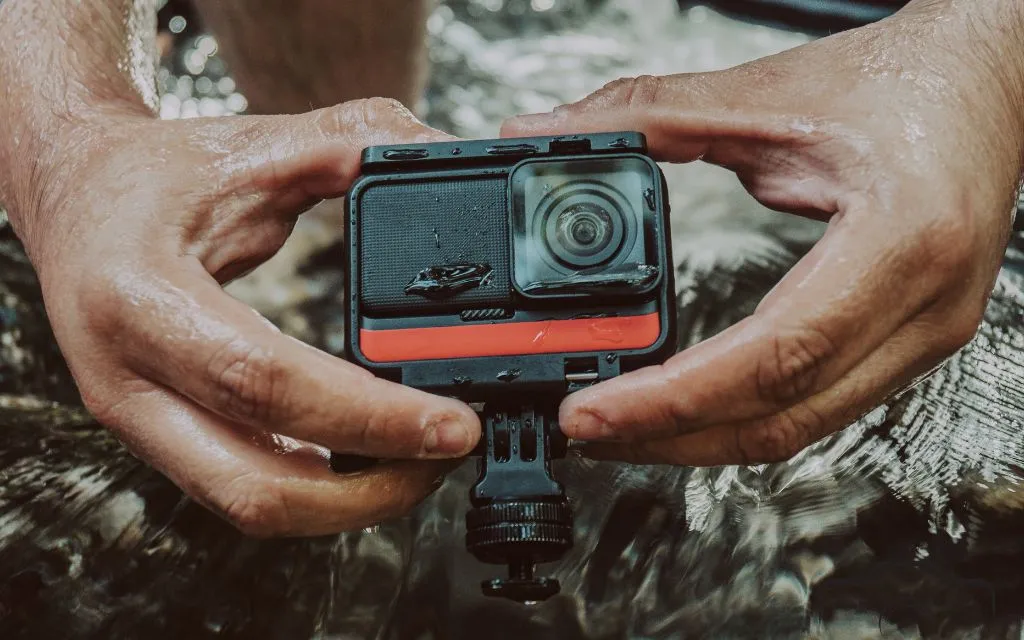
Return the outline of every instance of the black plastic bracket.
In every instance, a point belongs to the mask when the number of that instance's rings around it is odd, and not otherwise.
[[[508,404],[487,405],[482,415],[484,428],[479,480],[469,493],[473,507],[466,515],[466,548],[482,562],[508,565],[508,578],[485,581],[481,588],[485,595],[510,599],[521,602],[542,601],[558,593],[560,587],[557,580],[534,576],[535,564],[559,559],[573,545],[572,514],[563,487],[552,476],[551,461],[566,455],[566,440],[557,426],[557,402],[524,405]]]
[[[482,416],[484,425],[483,441],[486,451],[482,452],[479,481],[471,491],[471,501],[475,505],[503,499],[529,497],[533,498],[556,497],[564,495],[564,491],[551,474],[551,460],[561,456],[553,455],[561,442],[561,455],[564,456],[564,438],[557,429],[552,431],[549,427],[558,405],[546,411],[531,405],[515,406],[488,405]]]
[[[556,579],[534,576],[535,564],[556,561],[573,546],[573,522],[571,509],[563,488],[553,477],[551,462],[566,455],[567,441],[557,425],[558,401],[553,400],[531,404],[489,403],[481,413],[483,432],[480,444],[472,455],[479,456],[479,479],[470,492],[471,509],[466,513],[466,547],[477,559],[486,563],[508,565],[508,578],[485,581],[481,586],[484,595],[522,602],[543,601],[558,593],[561,587]],[[338,473],[357,472],[378,463],[375,459],[349,455],[331,454],[331,468]]]

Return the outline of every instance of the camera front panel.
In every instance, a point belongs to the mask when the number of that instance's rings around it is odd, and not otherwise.
[[[463,160],[457,167],[416,165],[415,170],[378,172],[363,176],[348,197],[350,314],[346,340],[349,357],[379,374],[419,387],[466,397],[469,382],[475,390],[532,384],[549,391],[578,369],[603,379],[631,367],[664,358],[674,347],[674,297],[668,243],[667,210],[662,173],[651,159],[637,153],[605,153],[510,159],[502,165],[489,156],[474,170]]]
[[[408,317],[458,313],[464,309],[507,308],[512,304],[508,234],[507,173],[483,176],[458,172],[444,175],[425,175],[368,183],[359,193],[358,235],[360,280],[358,294],[363,312],[372,317]],[[416,291],[408,286],[426,271],[458,265],[480,265],[488,271],[476,274],[481,282],[455,282],[456,291]]]

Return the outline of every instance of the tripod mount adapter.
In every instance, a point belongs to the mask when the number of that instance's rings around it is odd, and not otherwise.
[[[471,508],[466,515],[466,545],[469,552],[483,563],[507,565],[509,578],[484,581],[481,586],[484,595],[504,598],[523,603],[543,601],[558,593],[561,587],[556,579],[535,576],[536,564],[556,561],[573,546],[573,523],[572,512],[563,488],[552,476],[551,461],[565,457],[568,442],[557,426],[558,401],[548,402],[531,403],[499,402],[485,404],[481,416],[483,431],[481,441],[471,455],[478,457],[479,479],[470,491]],[[339,473],[357,472],[378,463],[376,459],[333,453],[331,457],[331,469]]]
[[[471,508],[466,515],[466,547],[480,562],[508,565],[508,578],[482,582],[482,590],[485,595],[525,602],[543,601],[559,592],[560,586],[556,579],[534,576],[536,564],[558,560],[573,544],[572,513],[563,488],[551,475],[551,461],[565,456],[566,442],[557,425],[557,404],[495,404],[486,406],[482,418],[484,428],[479,461],[480,478],[470,491]]]

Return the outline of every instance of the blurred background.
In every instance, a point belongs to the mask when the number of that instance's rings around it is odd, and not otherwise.
[[[252,541],[240,536],[137,461],[85,414],[49,331],[34,275],[8,226],[0,226],[0,638],[733,638],[1024,638],[1024,423],[1023,234],[1015,236],[978,338],[926,381],[849,428],[783,464],[712,469],[634,467],[569,459],[556,469],[573,502],[577,521],[577,546],[562,562],[543,567],[563,584],[563,594],[532,608],[482,598],[477,584],[495,571],[478,565],[463,549],[463,516],[475,470],[467,464],[411,516],[367,531],[308,540]],[[427,22],[431,76],[419,112],[429,124],[464,137],[493,137],[504,117],[570,102],[621,76],[719,69],[799,45],[811,38],[883,16],[899,3],[814,0],[726,0],[702,4],[661,0],[453,0],[439,3]],[[744,193],[731,173],[699,163],[668,168],[683,347],[715,334],[753,311],[757,302],[822,233],[823,225],[765,210]],[[341,351],[341,260],[335,232],[337,202],[305,218],[279,258],[229,288],[289,333],[336,354]],[[244,114],[248,101],[218,54],[218,43],[184,2],[170,2],[161,10],[161,118]]]

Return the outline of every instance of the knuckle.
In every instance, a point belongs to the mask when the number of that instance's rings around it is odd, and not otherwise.
[[[707,397],[687,385],[685,381],[685,369],[680,369],[673,359],[668,362],[651,365],[646,370],[652,378],[660,382],[655,395],[656,401],[643,404],[639,409],[646,417],[644,426],[655,431],[685,435],[707,422]],[[609,424],[610,420],[604,412],[594,407],[587,407],[584,412],[590,414],[599,423]],[[616,429],[618,438],[632,441],[637,434],[630,429]]]
[[[412,114],[398,99],[386,97],[372,97],[364,100],[364,107],[375,117],[383,117],[388,118],[397,117],[405,119]]]
[[[405,448],[402,436],[404,431],[399,423],[399,419],[396,413],[386,409],[371,411],[362,422],[359,435],[359,442],[364,451],[378,451],[385,447],[396,452],[404,450]],[[418,447],[412,446],[411,450],[415,451]]]
[[[700,401],[694,399],[691,394],[677,394],[673,396],[671,401],[667,403],[661,422],[671,427],[676,435],[683,435],[691,431],[706,419],[706,414],[700,410]]]
[[[327,109],[325,113],[329,116],[325,122],[325,126],[331,134],[352,130],[360,131],[385,126],[394,126],[397,122],[405,123],[415,120],[410,111],[400,102],[392,98],[374,97],[350,101]]]
[[[207,367],[207,375],[213,384],[217,405],[232,417],[248,422],[264,422],[282,418],[287,412],[284,407],[283,387],[284,375],[271,350],[254,344],[243,338],[236,338],[228,341],[212,355]]]
[[[820,414],[806,406],[797,406],[743,431],[741,437],[741,448],[745,459],[752,463],[767,463],[787,461],[795,456],[816,439],[816,435],[824,431],[824,422]]]
[[[623,108],[633,108],[646,106],[656,103],[659,97],[662,85],[662,81],[659,77],[651,75],[642,75],[634,77],[620,78],[607,84],[592,97],[591,102],[603,107],[608,106]]]
[[[282,490],[275,482],[263,480],[250,473],[237,478],[221,490],[213,501],[214,506],[228,522],[246,536],[257,538],[267,538],[287,535],[291,530],[286,499]]]
[[[822,331],[806,327],[798,330],[772,336],[757,361],[755,382],[758,395],[761,400],[773,404],[787,403],[801,399],[813,391],[824,366],[835,354],[837,350],[834,342]]]

